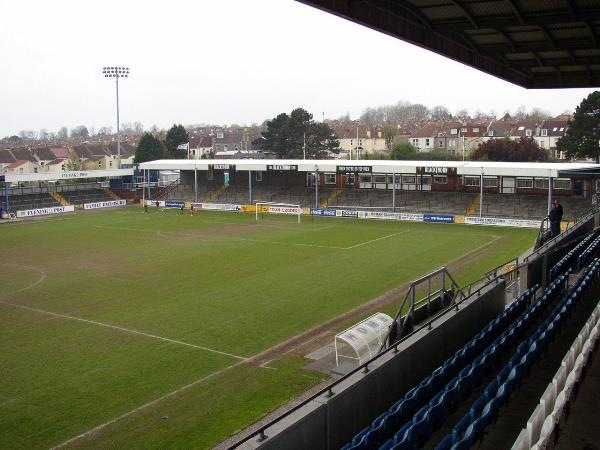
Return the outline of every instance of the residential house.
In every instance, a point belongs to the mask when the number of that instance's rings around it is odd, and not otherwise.
[[[10,164],[4,169],[5,173],[37,173],[39,169],[39,165],[37,163],[27,160],[16,160]]]
[[[213,141],[212,137],[208,135],[203,136],[195,136],[190,138],[189,145],[189,159],[201,159],[202,157],[207,158],[213,151],[212,141]]]
[[[66,148],[62,147],[41,147],[33,149],[33,153],[39,163],[41,172],[55,172],[57,166],[63,167],[57,162],[60,161],[66,161],[70,157],[70,153]],[[48,166],[52,163],[52,167]]]
[[[377,152],[384,152],[389,150],[389,145],[383,132],[383,128],[379,127],[372,127],[365,125],[357,125],[347,124],[335,126],[333,130],[336,137],[339,141],[340,154],[345,154],[349,155],[351,150],[354,158],[358,149],[359,156],[363,156],[370,153]]]
[[[416,131],[411,134],[410,142],[415,148],[416,146],[418,152],[430,152],[436,148],[436,137],[438,140],[438,146],[441,141],[443,146],[445,141],[443,134],[444,128],[443,123],[436,121],[433,121],[426,123]]]
[[[212,149],[214,153],[225,151],[244,151],[249,149],[250,145],[250,138],[245,129],[241,128],[239,129],[225,130],[219,129],[214,132],[212,136]]]
[[[473,122],[473,123],[462,124],[460,131],[460,138],[462,141],[462,148],[466,156],[479,147],[486,140],[485,137],[487,133],[489,122]]]
[[[543,121],[539,128],[539,134],[533,137],[537,144],[543,149],[547,150],[550,156],[560,159],[565,159],[566,155],[562,152],[557,152],[557,141],[565,135],[568,125],[568,120],[547,119]]]
[[[495,139],[510,138],[512,131],[516,124],[516,121],[506,120],[493,120],[488,126],[486,135],[485,133],[486,140]]]
[[[531,120],[522,120],[517,122],[511,131],[510,139],[515,140],[519,139],[523,137],[534,138],[537,134],[538,130],[538,126],[536,122]]]

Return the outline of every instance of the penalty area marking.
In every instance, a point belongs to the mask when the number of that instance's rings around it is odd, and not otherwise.
[[[399,235],[404,234],[409,232],[407,231],[402,231],[377,238],[366,241],[352,246],[341,248],[344,250],[349,250],[365,245],[376,242],[381,240],[390,238]]]

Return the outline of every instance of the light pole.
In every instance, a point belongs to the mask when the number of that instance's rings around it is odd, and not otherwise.
[[[103,76],[107,78],[111,77],[115,78],[116,86],[116,100],[117,122],[117,169],[121,168],[120,133],[119,105],[119,78],[127,78],[129,74],[129,67],[103,67]]]

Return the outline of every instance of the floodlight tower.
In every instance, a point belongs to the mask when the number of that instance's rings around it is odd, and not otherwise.
[[[107,78],[111,77],[115,78],[116,86],[116,96],[117,118],[117,169],[121,169],[121,158],[120,143],[121,139],[120,134],[119,104],[119,78],[127,78],[129,74],[129,67],[103,67],[103,75]]]

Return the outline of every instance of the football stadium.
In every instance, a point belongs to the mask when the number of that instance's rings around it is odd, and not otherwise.
[[[599,443],[597,424],[600,323],[600,164],[592,162],[518,162],[340,159],[158,159],[137,164],[119,164],[113,169],[1,174],[0,269],[0,449],[217,449],[354,450],[592,448]],[[600,11],[592,2],[531,2],[323,1],[302,2],[409,42],[527,88],[589,87],[599,85],[598,46]]]

